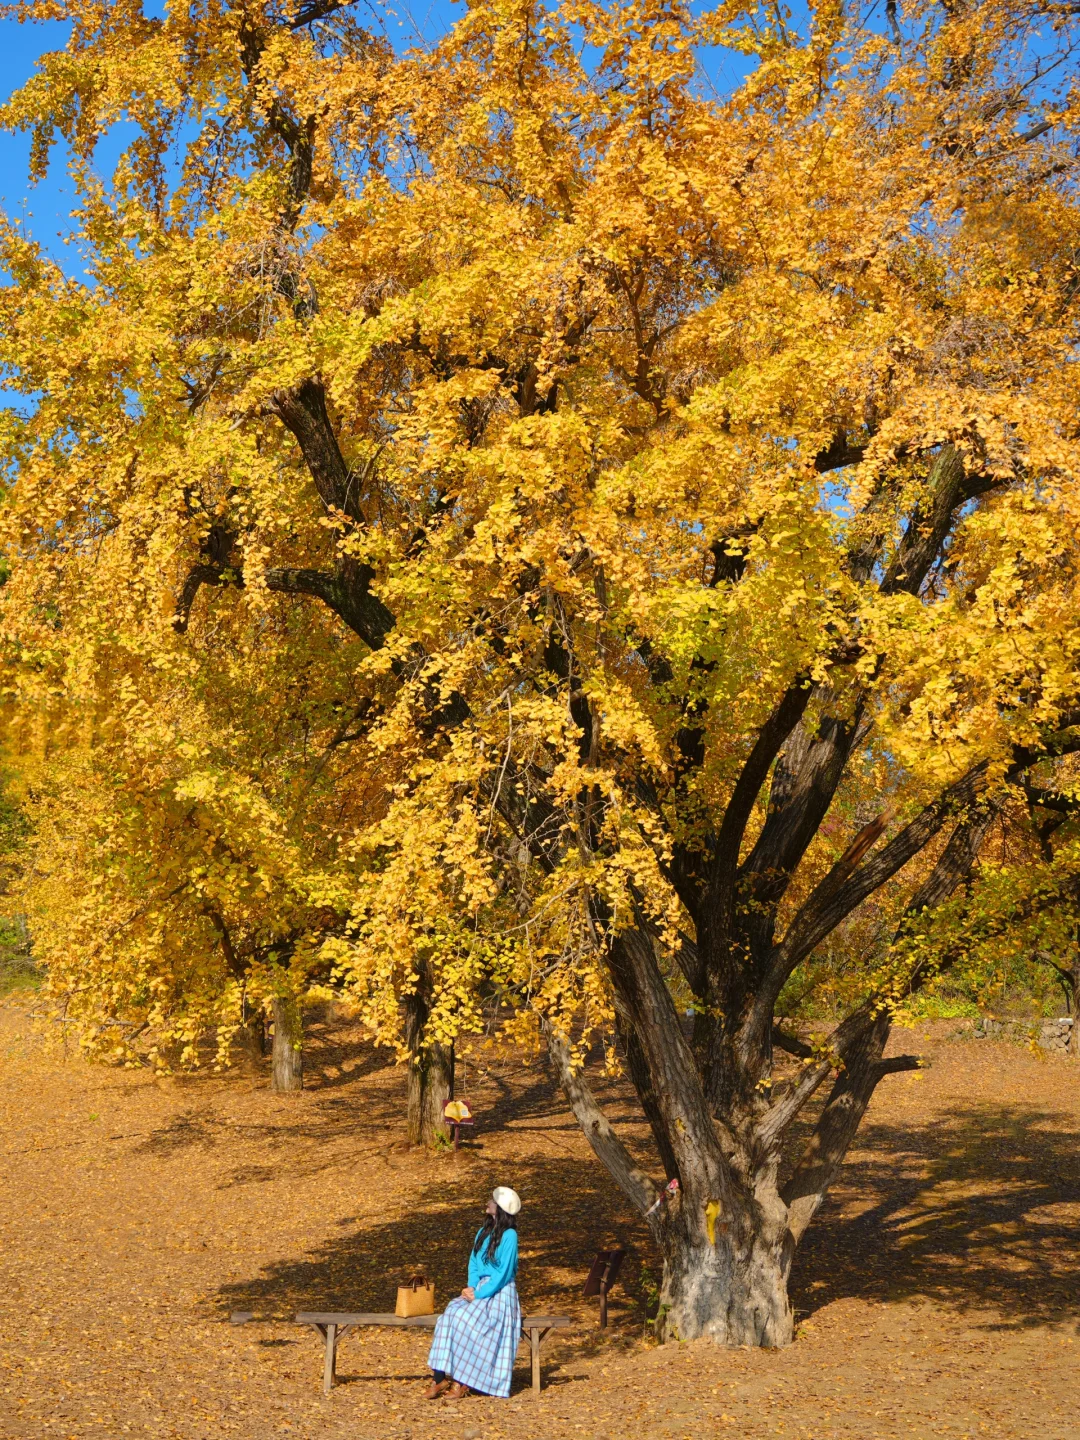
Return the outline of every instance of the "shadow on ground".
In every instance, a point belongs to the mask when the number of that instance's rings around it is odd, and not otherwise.
[[[802,1245],[793,1276],[793,1298],[804,1314],[845,1296],[884,1300],[926,1297],[958,1309],[995,1309],[1003,1326],[1038,1325],[1080,1317],[1080,1135],[1063,1127],[1070,1118],[1031,1106],[976,1104],[953,1107],[922,1126],[908,1130],[884,1123],[866,1125],[832,1195]]]
[[[494,1184],[512,1182],[523,1194],[521,1292],[526,1310],[579,1308],[582,1281],[597,1247],[617,1242],[630,1248],[619,1308],[644,1325],[646,1291],[661,1269],[646,1232],[597,1160],[580,1155],[574,1122],[547,1070],[477,1074],[473,1095],[480,1125],[460,1158],[432,1157],[401,1145],[403,1081],[372,1090],[369,1080],[385,1067],[385,1055],[364,1044],[312,1045],[312,1085],[306,1114],[274,1125],[277,1136],[326,1134],[355,1141],[358,1166],[376,1156],[416,1174],[413,1208],[380,1221],[336,1219],[337,1234],[306,1254],[225,1286],[216,1296],[222,1307],[286,1314],[302,1309],[389,1310],[400,1279],[421,1268],[435,1281],[438,1309],[460,1290],[468,1251],[486,1195]],[[957,1310],[996,1311],[1002,1326],[1020,1327],[1080,1317],[1080,1136],[1066,1128],[1073,1120],[1035,1106],[972,1104],[953,1107],[907,1127],[881,1122],[865,1125],[837,1186],[799,1250],[792,1279],[792,1300],[800,1317],[844,1297],[883,1301],[927,1297]],[[651,1145],[622,1085],[596,1080],[609,1116],[629,1135],[640,1162],[658,1172]],[[161,1148],[213,1144],[212,1122],[191,1112],[145,1142]],[[251,1166],[229,1182],[253,1185],[271,1176]],[[533,1134],[542,1132],[558,1156],[533,1154]],[[296,1167],[296,1175],[317,1175],[320,1161],[311,1158]]]
[[[494,1185],[504,1180],[507,1166],[474,1156],[462,1181],[439,1178],[417,1188],[413,1210],[373,1224],[348,1222],[349,1232],[332,1238],[301,1258],[267,1267],[261,1274],[224,1287],[218,1294],[225,1307],[286,1314],[301,1309],[392,1311],[397,1286],[416,1270],[423,1270],[435,1284],[437,1309],[461,1291],[470,1247],[483,1216],[483,1204]],[[640,1252],[640,1239],[605,1173],[593,1161],[559,1158],[536,1164],[519,1160],[513,1179],[525,1201],[520,1225],[522,1259],[518,1285],[526,1312],[576,1302],[597,1247],[618,1239]],[[628,1284],[635,1283],[635,1265],[627,1268]]]

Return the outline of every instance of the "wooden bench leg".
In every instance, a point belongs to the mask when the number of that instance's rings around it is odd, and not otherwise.
[[[307,1320],[303,1323],[310,1324],[323,1338],[325,1343],[323,1385],[324,1394],[328,1394],[336,1382],[336,1362],[338,1345],[347,1333],[355,1327],[351,1324],[324,1323]]]
[[[337,1331],[338,1327],[332,1322],[324,1326],[318,1327],[325,1337],[325,1350],[323,1384],[324,1394],[329,1394],[336,1380],[336,1356],[338,1337]]]
[[[532,1377],[532,1390],[535,1395],[539,1395],[541,1388],[541,1373],[540,1364],[542,1343],[555,1327],[548,1327],[543,1329],[530,1328],[527,1333],[530,1345]]]
[[[533,1394],[538,1395],[541,1389],[540,1351],[541,1338],[540,1332],[536,1330],[530,1330],[530,1339],[532,1380]]]

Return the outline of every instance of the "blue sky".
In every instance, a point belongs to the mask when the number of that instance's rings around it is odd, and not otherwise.
[[[18,218],[59,257],[60,245],[55,232],[67,229],[67,215],[71,205],[70,190],[64,183],[63,165],[54,168],[47,181],[31,190],[27,180],[30,136],[0,133],[0,205],[13,219]],[[62,48],[69,27],[59,23],[31,25],[8,20],[0,22],[0,94],[5,100],[33,74],[37,57],[46,51]]]
[[[48,177],[33,188],[28,183],[29,136],[0,133],[0,206],[11,218],[19,221],[70,274],[81,269],[79,253],[59,238],[69,230],[68,216],[74,199],[67,181],[62,151],[56,149]],[[462,0],[354,0],[356,14],[373,27],[381,27],[401,48],[438,39],[462,12]],[[47,51],[64,48],[68,27],[64,23],[27,24],[0,20],[0,98],[5,99],[33,74],[38,56]],[[702,76],[703,87],[729,94],[753,67],[754,60],[730,51],[715,49],[700,57],[708,73]],[[123,146],[134,136],[131,127],[119,126],[98,148],[98,172],[108,176]],[[807,19],[806,0],[791,0],[788,10],[797,29]],[[164,9],[164,0],[142,0],[147,12]],[[872,4],[868,18],[880,7]],[[1052,46],[1052,37],[1048,34],[1044,43]]]
[[[80,270],[78,251],[62,242],[68,231],[73,195],[67,180],[62,149],[55,149],[47,178],[32,187],[28,180],[30,135],[0,132],[0,206],[11,218],[19,221],[70,274]],[[384,25],[389,36],[403,47],[434,40],[446,30],[462,12],[461,0],[357,0],[357,13],[367,11],[371,25]],[[69,28],[64,23],[22,24],[13,20],[0,21],[0,98],[5,100],[31,77],[40,54],[63,48]],[[716,51],[708,56],[705,84],[729,92],[747,72],[752,61],[728,51]],[[119,126],[98,149],[98,172],[107,175],[133,132],[128,126]],[[148,0],[146,10],[158,9],[162,0]]]

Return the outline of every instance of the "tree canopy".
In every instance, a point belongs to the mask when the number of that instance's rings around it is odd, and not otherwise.
[[[399,54],[338,2],[143,8],[40,2],[17,13],[72,19],[72,39],[5,108],[5,122],[33,130],[36,168],[62,137],[80,186],[85,276],[70,279],[10,223],[3,230],[0,361],[30,404],[4,417],[3,628],[16,710],[44,721],[40,761],[56,759],[55,854],[80,785],[102,798],[79,817],[80,855],[52,879],[64,937],[130,979],[139,962],[103,928],[114,875],[136,911],[152,853],[155,891],[253,965],[299,950],[356,992],[381,1039],[401,1038],[401,996],[422,996],[422,1044],[452,1040],[492,994],[516,1007],[509,1034],[546,1041],[592,1145],[651,1224],[665,1260],[661,1329],[670,1335],[783,1345],[793,1334],[786,1284],[792,1258],[882,1077],[915,1061],[883,1055],[893,1011],[948,958],[926,928],[945,901],[959,908],[984,838],[1017,785],[1040,783],[1078,744],[1077,467],[1074,15],[1036,0],[888,7],[884,32],[839,4],[814,7],[802,26],[736,4],[698,13],[676,3],[473,3],[437,47]],[[781,996],[836,928],[886,895],[896,937],[862,968],[847,1016],[814,1047],[774,1025]],[[591,1039],[616,1037],[678,1197],[663,1204],[595,1104],[578,1062]],[[785,1138],[804,1104],[832,1077],[809,1149],[781,1184]],[[119,117],[138,127],[110,185],[93,176],[94,142]],[[706,69],[717,45],[752,58],[750,77],[727,97],[712,93]],[[171,911],[155,902],[147,955],[173,945]]]

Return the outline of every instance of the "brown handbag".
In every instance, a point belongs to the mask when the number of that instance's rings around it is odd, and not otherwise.
[[[434,1284],[428,1282],[424,1273],[416,1273],[405,1286],[398,1286],[395,1313],[398,1317],[406,1318],[434,1314]]]

